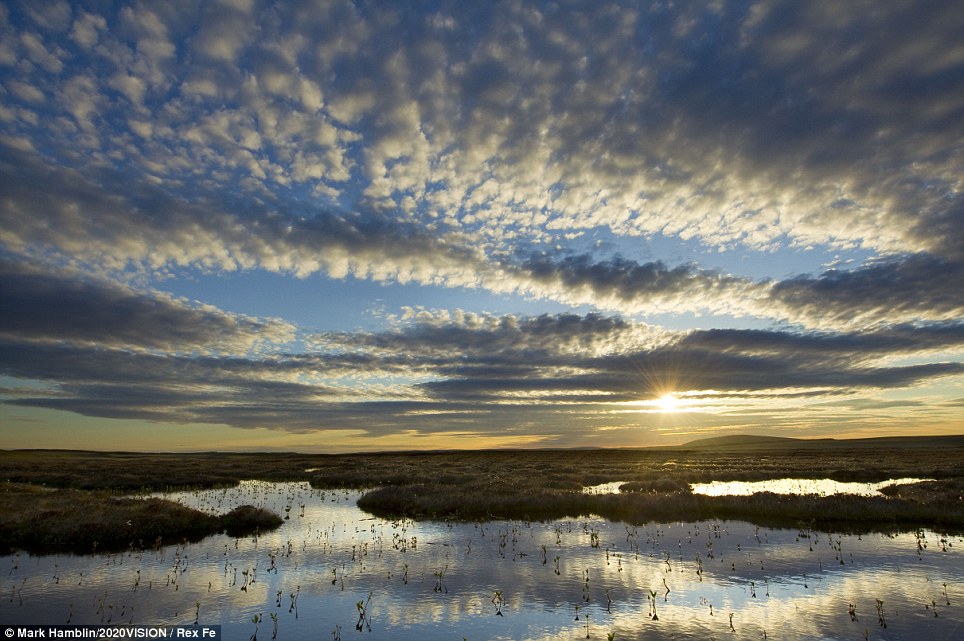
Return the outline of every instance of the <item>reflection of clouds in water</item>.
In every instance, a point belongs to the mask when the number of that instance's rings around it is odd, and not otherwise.
[[[610,629],[619,631],[616,638],[707,638],[729,632],[729,613],[733,614],[733,625],[744,638],[762,637],[764,629],[770,638],[811,639],[816,638],[858,638],[866,627],[872,631],[878,629],[875,599],[882,598],[889,638],[954,638],[960,623],[944,625],[938,619],[949,614],[941,591],[942,573],[934,566],[924,569],[911,567],[900,572],[865,570],[841,574],[813,574],[804,580],[801,574],[796,582],[727,584],[714,582],[711,578],[700,585],[685,581],[675,587],[664,603],[661,593],[657,595],[658,622],[640,620],[647,604],[644,599],[636,612],[621,609],[611,618]],[[848,613],[848,603],[855,603],[859,622],[851,622]],[[932,611],[924,607],[933,601],[937,601],[939,616],[936,622]]]
[[[109,609],[115,623],[132,618],[134,623],[193,623],[198,602],[200,623],[221,623],[225,638],[248,638],[253,632],[252,616],[262,614],[260,636],[271,635],[270,612],[278,615],[279,639],[324,639],[338,624],[346,637],[359,617],[355,604],[370,594],[371,639],[496,638],[517,639],[584,638],[587,612],[593,639],[614,631],[618,638],[703,638],[730,634],[729,613],[739,635],[791,639],[850,636],[857,629],[847,614],[847,603],[856,603],[860,630],[876,626],[875,598],[884,600],[889,632],[899,637],[919,628],[930,638],[950,638],[964,620],[959,606],[942,606],[941,583],[948,582],[952,602],[963,601],[955,587],[964,583],[964,566],[955,546],[942,551],[938,535],[928,532],[919,558],[914,534],[846,536],[764,529],[740,522],[651,524],[634,528],[596,518],[551,522],[434,523],[372,519],[355,507],[358,492],[313,490],[305,484],[257,484],[222,490],[177,493],[179,501],[223,512],[243,503],[257,504],[282,514],[290,504],[289,518],[279,530],[254,538],[211,537],[200,543],[140,553],[85,557],[26,557],[0,583],[5,595],[23,580],[24,609],[3,604],[11,619],[65,621],[73,603],[72,623],[100,623]],[[507,601],[499,618],[491,601],[497,589]],[[658,622],[648,619],[650,591],[655,591]],[[243,571],[253,572],[254,581],[242,592]],[[940,617],[923,607],[936,600]],[[443,590],[436,593],[437,571],[442,571]],[[292,607],[292,594],[297,594],[297,618]]]

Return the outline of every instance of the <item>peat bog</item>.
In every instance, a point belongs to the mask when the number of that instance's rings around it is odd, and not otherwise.
[[[964,450],[958,439],[927,439],[870,445],[857,441],[831,441],[816,448],[803,442],[760,443],[735,448],[701,449],[494,451],[310,455],[286,453],[225,454],[221,453],[173,454],[107,453],[44,450],[0,452],[0,549],[89,553],[99,550],[155,547],[157,541],[182,542],[226,530],[242,534],[276,527],[281,518],[255,509],[215,518],[155,499],[129,498],[132,494],[189,488],[230,487],[243,480],[306,481],[316,488],[351,488],[365,490],[358,502],[360,508],[379,517],[474,521],[498,519],[546,520],[595,515],[632,524],[673,520],[738,519],[769,527],[808,527],[842,532],[905,531],[924,527],[964,533]],[[887,487],[879,497],[754,495],[709,497],[690,493],[689,483],[734,480],[754,481],[787,477],[875,482],[911,476],[935,479],[925,483]],[[583,494],[581,487],[625,479],[620,495]]]

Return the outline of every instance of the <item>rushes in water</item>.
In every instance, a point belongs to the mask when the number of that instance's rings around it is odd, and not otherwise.
[[[255,627],[254,631],[250,638],[250,641],[257,641],[257,635],[260,623],[262,619],[262,614],[257,614],[252,617],[252,622]]]
[[[884,617],[883,608],[883,601],[880,599],[876,599],[876,607],[878,615],[879,626],[886,629],[887,625]]]
[[[502,612],[502,608],[506,602],[504,598],[501,590],[496,590],[494,595],[491,600],[491,601],[496,608],[496,616],[504,616]]]
[[[371,631],[371,624],[368,609],[373,594],[370,592],[366,601],[359,600],[356,604],[359,616],[358,620],[356,623],[356,630],[361,631],[364,629]]]

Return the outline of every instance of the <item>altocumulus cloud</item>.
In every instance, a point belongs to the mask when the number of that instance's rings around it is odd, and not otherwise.
[[[450,2],[446,3],[252,2],[5,3],[0,8],[0,235],[3,311],[0,333],[5,375],[48,384],[43,395],[8,387],[7,403],[66,409],[84,414],[308,431],[328,427],[391,433],[407,430],[509,433],[523,429],[549,443],[592,425],[629,426],[632,416],[612,412],[669,391],[737,399],[855,394],[934,383],[961,373],[964,260],[964,85],[964,12],[954,3],[811,2],[605,3]],[[404,312],[399,325],[355,331],[308,330],[270,311],[242,315],[165,293],[165,281],[267,272],[319,282],[314,306],[330,305],[325,286],[341,278],[451,292],[451,310]],[[532,315],[465,309],[473,293],[552,309]],[[707,330],[692,320],[702,314],[759,329]],[[672,331],[643,322],[656,316],[679,318]]]
[[[248,206],[245,214],[203,201],[185,202],[147,184],[137,185],[134,196],[113,193],[71,171],[51,173],[10,151],[12,157],[2,165],[12,180],[0,188],[0,212],[9,223],[6,233],[10,247],[29,252],[29,247],[50,246],[69,249],[72,258],[118,268],[157,269],[193,265],[222,270],[256,268],[305,275],[319,271],[337,277],[354,276],[382,281],[486,288],[493,292],[510,293],[627,313],[706,312],[768,317],[811,326],[833,327],[955,318],[964,311],[964,302],[953,284],[962,269],[959,263],[926,255],[892,259],[855,270],[836,270],[777,282],[758,281],[700,268],[693,263],[671,267],[660,261],[642,263],[622,257],[597,260],[587,254],[556,257],[541,252],[521,257],[486,257],[460,233],[433,234],[410,222],[396,220],[377,213],[341,213],[325,209],[311,211],[311,216],[282,214],[263,206]],[[112,172],[102,180],[132,184],[122,175]],[[44,191],[40,186],[54,181],[62,187],[54,194]],[[46,214],[40,218],[27,214],[39,208]]]

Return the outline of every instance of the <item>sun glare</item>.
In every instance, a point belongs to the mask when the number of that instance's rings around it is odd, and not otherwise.
[[[674,393],[668,393],[661,396],[657,401],[657,406],[661,412],[671,412],[678,411],[681,405],[681,401]]]

